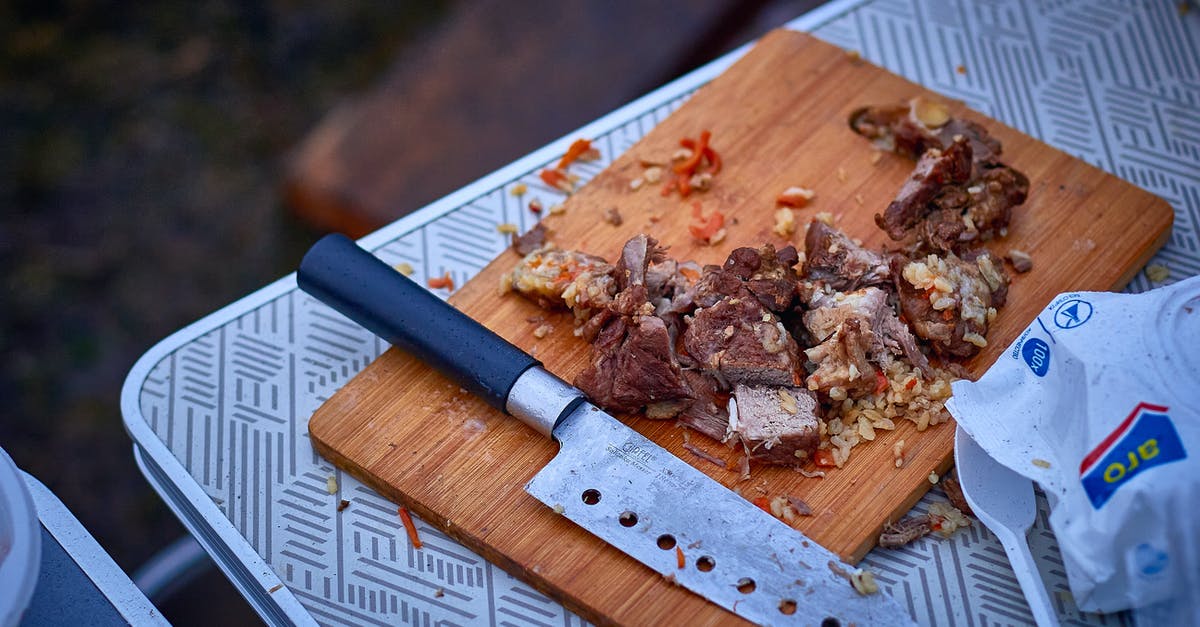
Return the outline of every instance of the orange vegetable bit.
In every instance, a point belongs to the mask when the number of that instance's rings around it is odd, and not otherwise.
[[[874,391],[875,394],[879,394],[888,389],[889,385],[889,381],[882,371],[875,371],[876,385]]]
[[[685,568],[686,562],[684,554],[679,546],[675,547],[677,563],[677,568],[681,570]]]
[[[707,241],[711,239],[724,225],[724,217],[721,212],[715,210],[706,218],[702,216],[700,204],[697,202],[693,204],[693,220],[688,226],[689,233],[696,239]]]
[[[398,514],[406,530],[410,542],[415,549],[422,549],[422,543],[418,535],[416,527],[407,508],[400,506],[398,509]]]
[[[448,271],[441,277],[432,277],[428,279],[427,283],[430,288],[437,289],[446,289],[453,291],[455,287],[453,279],[449,271]]]
[[[705,130],[701,132],[699,140],[692,149],[692,154],[689,158],[680,163],[675,165],[673,169],[676,173],[685,174],[689,176],[695,173],[705,155],[711,135],[711,131]]]
[[[914,388],[915,387],[917,383],[917,379],[914,377],[907,382],[905,386],[905,390],[910,390]]]
[[[677,180],[677,184],[680,195],[684,198],[689,197],[691,190],[689,178],[686,174],[685,176],[680,176]]]
[[[710,147],[707,147],[704,152],[706,158],[709,162],[711,168],[710,173],[714,175],[718,174],[722,168],[722,161],[718,153]]]
[[[754,498],[751,502],[756,506],[768,513],[771,513],[770,503],[766,496],[761,496]]]
[[[818,449],[814,456],[814,461],[817,466],[822,467],[832,467],[836,466],[831,449]]]
[[[569,147],[564,155],[557,164],[556,169],[563,170],[585,153],[592,148],[591,141],[586,139],[576,139]]]
[[[552,187],[568,193],[573,192],[573,186],[570,181],[565,172],[559,169],[546,168],[540,171],[539,176],[543,182]]]

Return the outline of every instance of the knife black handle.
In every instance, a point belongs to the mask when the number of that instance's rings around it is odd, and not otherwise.
[[[330,234],[318,241],[305,255],[297,272],[297,284],[303,290],[384,339],[430,365],[442,374],[506,413],[506,401],[513,384],[527,369],[540,364],[537,360],[420,286],[341,234]]]

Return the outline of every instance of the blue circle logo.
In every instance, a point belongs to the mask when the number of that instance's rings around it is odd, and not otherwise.
[[[1093,312],[1093,308],[1089,302],[1078,299],[1071,299],[1060,304],[1056,309],[1054,313],[1054,324],[1058,327],[1064,329],[1071,329],[1081,326],[1089,320]]]
[[[1031,338],[1024,345],[1021,350],[1021,355],[1034,374],[1039,377],[1044,377],[1047,373],[1050,366],[1050,347],[1046,342],[1038,338]]]

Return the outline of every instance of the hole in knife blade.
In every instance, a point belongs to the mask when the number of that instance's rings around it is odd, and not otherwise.
[[[696,561],[696,568],[702,572],[711,572],[715,567],[715,560],[709,556],[702,556]]]
[[[620,514],[618,519],[621,525],[625,527],[632,527],[636,525],[638,521],[638,517],[636,513],[631,511],[626,511]]]
[[[756,584],[752,578],[741,578],[737,583],[736,589],[743,594],[749,594],[755,591],[756,587]]]
[[[658,537],[657,541],[657,545],[660,549],[665,550],[673,549],[676,545],[676,540],[671,534],[665,534]]]
[[[797,610],[797,602],[791,599],[784,599],[780,601],[779,610],[782,614],[789,615],[793,615]]]
[[[821,623],[821,627],[840,627],[840,622],[837,618],[833,617],[826,617]]]
[[[582,494],[582,501],[588,505],[595,505],[601,500],[601,494],[598,490],[592,489],[586,489]]]

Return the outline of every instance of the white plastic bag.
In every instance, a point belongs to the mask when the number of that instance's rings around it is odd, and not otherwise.
[[[1071,591],[1079,607],[1086,611],[1110,612],[1135,607],[1139,622],[1200,625],[1200,276],[1140,295],[1084,292],[1059,295],[977,382],[957,381],[947,407],[962,427],[996,460],[1038,483],[1051,499],[1050,522],[1062,551]]]

